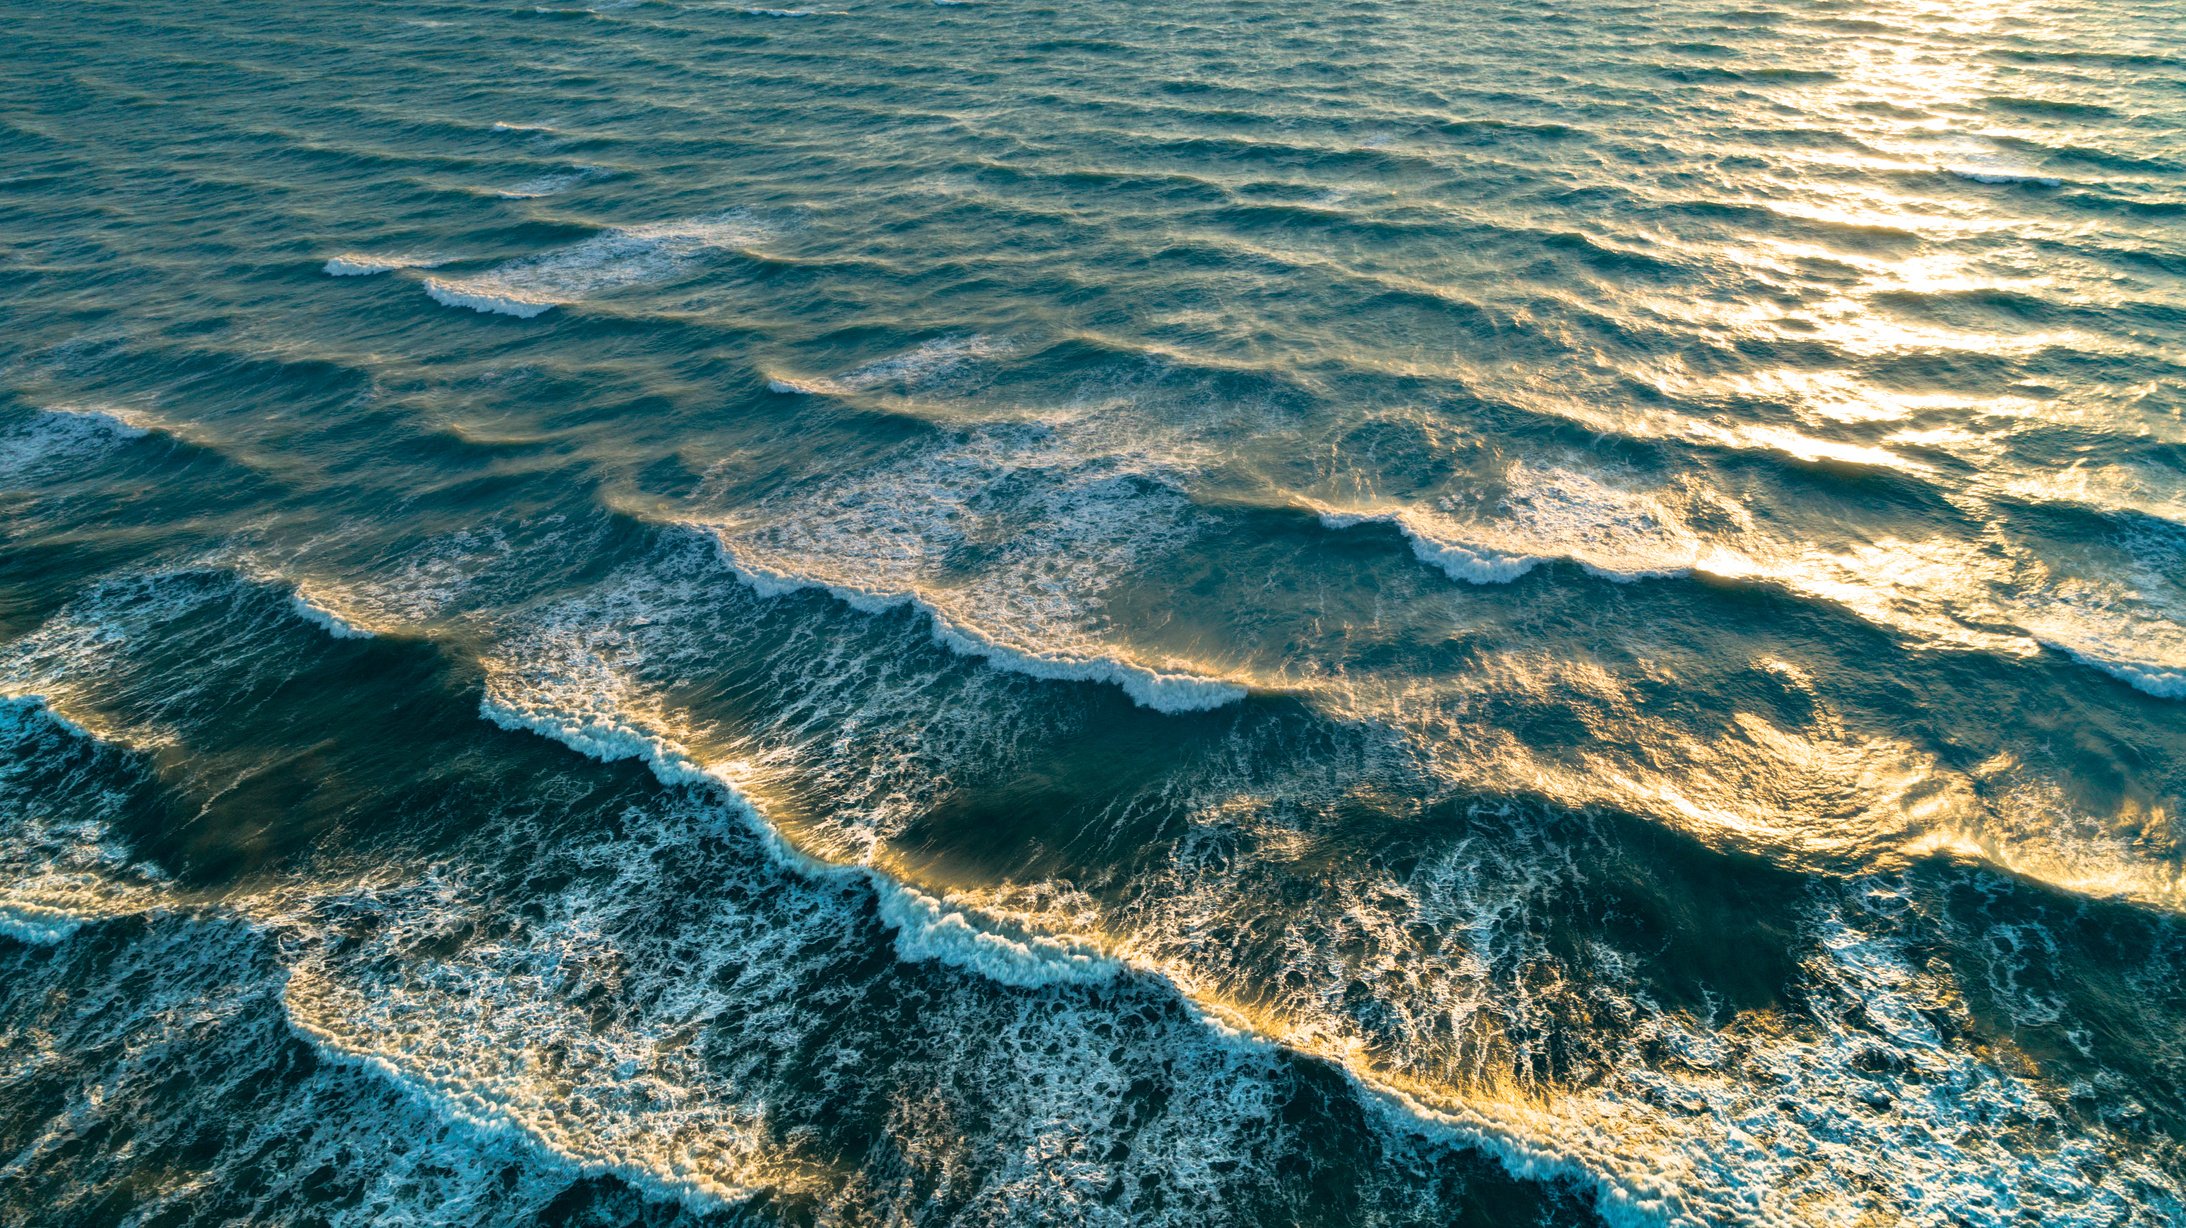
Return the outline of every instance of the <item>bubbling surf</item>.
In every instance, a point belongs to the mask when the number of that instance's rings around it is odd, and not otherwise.
[[[2162,1225],[2186,1221],[2186,529],[2185,166],[2174,147],[2186,50],[2170,12],[2128,0],[2012,0],[1971,9],[1700,4],[1117,8],[995,0],[785,10],[654,2],[500,8],[143,2],[19,13],[0,78],[8,321],[0,356],[0,1222],[225,1224]]]

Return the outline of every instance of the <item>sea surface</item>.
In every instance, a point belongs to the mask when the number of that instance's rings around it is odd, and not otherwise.
[[[2186,20],[2174,0],[1202,0],[831,0],[807,9],[635,0],[586,7],[417,0],[5,0],[0,72],[0,1225],[2180,1225],[2186,1213]]]

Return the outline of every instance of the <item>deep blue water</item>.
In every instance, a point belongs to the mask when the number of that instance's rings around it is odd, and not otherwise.
[[[16,1],[0,58],[0,1224],[2162,1225],[2186,1219],[2186,20],[2155,0],[1201,3],[879,2],[796,10],[645,0],[599,5]]]

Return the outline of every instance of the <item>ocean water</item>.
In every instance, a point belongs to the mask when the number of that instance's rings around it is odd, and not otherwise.
[[[593,5],[90,0],[9,6],[0,72],[0,1225],[2159,1225],[2186,1222],[2186,24],[2163,0],[1695,0],[1127,4],[1066,0],[837,0],[805,10],[666,0]]]

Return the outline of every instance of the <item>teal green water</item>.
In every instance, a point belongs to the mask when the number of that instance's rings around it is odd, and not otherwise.
[[[995,0],[785,10],[643,0],[590,7],[142,1],[8,6],[0,95],[0,1224],[2164,1225],[2186,1209],[2186,22],[2154,1],[1102,5]]]

